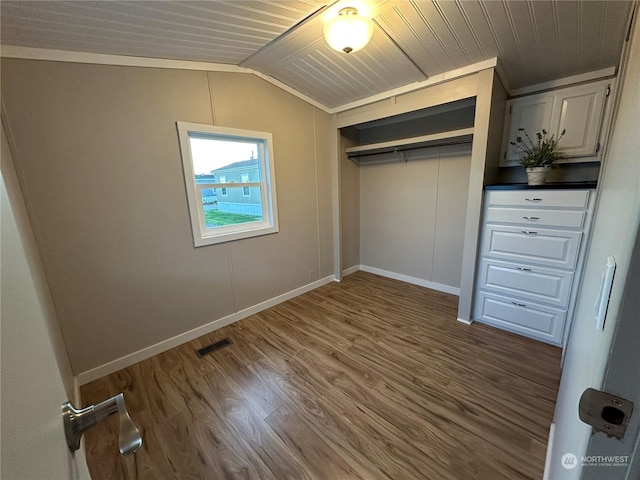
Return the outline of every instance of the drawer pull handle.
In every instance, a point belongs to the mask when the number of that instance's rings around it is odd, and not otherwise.
[[[522,230],[521,232],[522,234],[534,236],[538,234],[538,232],[534,231],[528,231]]]
[[[539,202],[543,200],[542,198],[525,198],[526,201],[533,202]]]
[[[512,301],[511,303],[516,306],[521,307],[526,307],[526,304],[523,304]]]
[[[521,218],[532,221],[536,221],[539,220],[539,217],[529,216],[524,216]]]
[[[517,266],[516,269],[520,271],[526,272],[530,272],[533,271],[529,268],[528,268]]]

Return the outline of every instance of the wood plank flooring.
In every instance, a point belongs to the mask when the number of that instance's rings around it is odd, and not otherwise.
[[[358,271],[340,282],[330,284],[82,387],[83,405],[94,404],[122,391],[133,419],[143,433],[144,447],[131,458],[117,454],[117,420],[114,415],[85,435],[89,468],[94,479],[444,479],[541,479],[547,439],[560,377],[560,349],[479,324],[468,326],[456,321],[457,297]],[[233,344],[200,359],[194,350],[227,337]]]

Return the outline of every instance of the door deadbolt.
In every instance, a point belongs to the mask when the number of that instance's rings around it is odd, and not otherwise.
[[[607,436],[622,439],[626,431],[633,409],[633,402],[601,391],[589,388],[583,392],[579,402],[579,417],[581,421],[592,426],[594,430],[607,434]]]

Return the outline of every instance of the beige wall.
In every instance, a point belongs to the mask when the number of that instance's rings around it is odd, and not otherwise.
[[[302,286],[331,272],[331,212],[329,164],[326,148],[316,140],[326,135],[330,116],[252,75],[2,59],[2,95],[16,161],[74,372],[81,373]],[[176,128],[176,120],[273,132],[280,233],[197,249],[192,242]]]
[[[470,162],[470,145],[428,149],[421,151],[408,161],[360,166],[360,264],[455,288],[459,287]]]
[[[360,196],[359,192],[360,174],[360,169],[358,165],[346,157],[345,149],[358,144],[357,140],[347,135],[341,135],[340,139],[339,160],[340,182],[340,207],[341,247],[341,271],[358,266],[360,262]]]

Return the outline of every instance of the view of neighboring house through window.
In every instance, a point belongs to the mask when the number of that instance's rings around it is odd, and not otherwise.
[[[243,196],[246,197],[250,197],[252,194],[250,187],[243,187]],[[244,184],[249,182],[249,174],[241,174],[241,180]]]
[[[251,131],[181,122],[177,122],[191,223],[195,247],[272,233],[278,231],[271,133]]]

